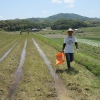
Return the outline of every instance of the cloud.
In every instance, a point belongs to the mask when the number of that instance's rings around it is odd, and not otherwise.
[[[70,8],[74,7],[74,4],[66,4],[68,5],[65,7]]]
[[[70,8],[74,7],[74,4],[75,0],[52,0],[52,3],[63,3],[63,2],[68,6],[65,6]]]
[[[43,11],[42,13],[47,13],[47,11]]]
[[[53,3],[62,3],[62,0],[52,0]]]
[[[75,0],[64,0],[64,4],[65,3],[67,4],[66,8],[67,7],[71,8],[75,6],[74,5]]]
[[[65,3],[70,4],[72,4],[76,1],[74,0],[64,0]]]
[[[1,19],[3,17],[1,16],[0,16]]]

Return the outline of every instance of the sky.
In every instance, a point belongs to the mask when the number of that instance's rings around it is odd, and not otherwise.
[[[34,18],[40,17],[41,18],[45,18],[56,14],[63,13],[72,13],[87,17],[93,18],[95,17],[100,18],[100,8],[99,3],[100,5],[100,0],[0,0],[0,20],[7,20],[19,18],[19,19]]]

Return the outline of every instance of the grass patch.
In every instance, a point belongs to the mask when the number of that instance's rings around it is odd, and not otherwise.
[[[93,59],[92,57],[80,52],[81,53],[77,54],[75,52],[75,57],[76,63],[74,60],[71,64],[72,68],[73,67],[72,71],[68,71],[66,62],[65,61],[62,65],[56,66],[55,65],[55,55],[61,50],[62,46],[63,45],[59,43],[50,39],[34,34],[29,34],[23,33],[22,35],[11,33],[9,33],[8,37],[9,41],[13,41],[12,42],[12,44],[10,42],[6,48],[3,47],[4,50],[7,51],[14,42],[15,44],[15,41],[19,40],[18,44],[13,48],[12,52],[10,52],[8,56],[0,63],[0,99],[3,100],[7,97],[9,88],[12,83],[14,77],[14,73],[16,70],[18,66],[20,59],[21,54],[24,46],[24,43],[27,37],[27,39],[26,56],[25,61],[23,67],[23,75],[21,83],[20,83],[12,97],[12,99],[23,100],[53,100],[57,99],[57,93],[54,87],[54,82],[52,78],[48,69],[43,60],[38,53],[32,41],[32,37],[34,38],[39,45],[41,49],[42,49],[49,59],[55,71],[62,79],[66,87],[69,91],[69,95],[73,98],[73,100],[97,100],[95,99],[99,100],[100,98],[100,80],[98,79],[99,75],[99,63],[98,61]],[[6,37],[6,33],[1,36],[5,38],[5,39],[0,40],[5,44],[8,43],[8,42],[5,37]],[[88,68],[90,70],[87,70],[87,66]],[[2,55],[3,51],[1,54]],[[94,65],[95,63],[95,67]]]
[[[37,50],[32,41],[32,37],[29,36],[27,39],[28,41],[27,40],[26,56],[25,62],[23,66],[23,75],[22,80],[20,84],[12,97],[12,99],[16,99],[15,98],[19,100],[24,100],[22,99],[27,100],[55,100],[57,98],[57,94],[54,86],[54,82],[52,78],[48,69],[43,60],[40,56]]]
[[[79,65],[78,63],[74,62],[71,64],[73,68],[73,70],[71,71],[67,71],[67,66],[66,62],[59,66],[55,66],[55,56],[58,52],[57,50],[52,47],[54,46],[50,46],[51,44],[49,43],[48,42],[46,46],[45,42],[46,42],[44,38],[44,43],[42,42],[43,40],[41,42],[40,37],[38,40],[37,36],[35,39],[37,40],[35,41],[39,43],[39,45],[46,54],[47,56],[50,60],[52,65],[55,70],[56,73],[59,74],[62,79],[63,79],[64,83],[65,84],[67,89],[70,90],[70,96],[74,99],[80,100],[85,99],[83,100],[99,99],[100,97],[100,85],[99,87],[100,82],[98,78],[93,74],[94,73],[95,73],[95,71],[94,70],[94,68],[92,68],[91,65],[85,64],[90,67],[94,72],[93,73],[90,72],[92,71],[87,70],[87,68],[86,67],[81,64],[86,62],[83,62],[83,60],[87,60],[82,58],[78,55],[81,55],[81,53],[77,54],[75,54],[75,59],[78,60],[77,58],[79,58],[81,62]],[[83,57],[88,59],[88,58],[85,54]],[[92,61],[93,62],[91,58],[90,61]],[[96,70],[96,74],[97,72]]]
[[[17,68],[19,64],[21,52],[23,47],[24,41],[25,40],[21,39],[20,43],[19,43],[13,48],[12,52],[10,52],[6,58],[0,63],[0,98],[1,100],[5,100],[7,98],[10,86],[12,83],[14,77],[14,73]]]

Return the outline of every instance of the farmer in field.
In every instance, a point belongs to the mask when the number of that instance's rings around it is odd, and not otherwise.
[[[20,35],[22,35],[22,31],[20,31]]]
[[[29,35],[29,30],[28,33]]]
[[[73,45],[75,42],[76,49],[78,53],[78,44],[75,36],[73,36],[73,31],[74,33],[73,29],[69,28],[67,32],[67,36],[64,38],[64,42],[63,45],[62,50],[65,54],[67,63],[68,69],[71,69],[70,62],[72,62],[74,59],[74,50]]]

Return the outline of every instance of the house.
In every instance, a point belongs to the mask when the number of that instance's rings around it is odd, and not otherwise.
[[[39,29],[36,28],[32,29],[32,32],[37,32],[41,30]]]

